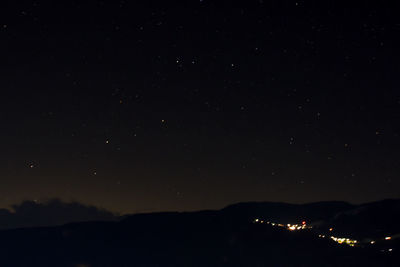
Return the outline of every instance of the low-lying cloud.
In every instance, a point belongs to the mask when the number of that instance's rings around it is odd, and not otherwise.
[[[96,221],[108,221],[115,220],[119,217],[106,210],[91,206],[86,205],[76,202],[65,203],[58,199],[52,199],[44,202],[26,201],[19,204],[13,205],[10,210],[6,209],[0,209],[0,229],[7,229],[27,227],[49,226],[60,225],[73,222]]]

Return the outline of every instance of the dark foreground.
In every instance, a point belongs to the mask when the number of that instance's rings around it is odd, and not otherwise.
[[[207,211],[191,213],[163,213],[126,216],[117,222],[97,222],[68,224],[63,226],[21,229],[0,231],[0,266],[12,267],[25,266],[191,266],[398,266],[399,259],[399,243],[395,237],[400,212],[398,200],[371,204],[361,207],[339,202],[325,203],[317,203],[306,205],[290,205],[278,203],[254,203],[235,205],[220,211]],[[283,227],[274,227],[269,224],[254,223],[255,215],[284,223],[295,220],[308,220],[314,228],[298,231],[289,231]],[[321,238],[317,235],[325,232],[327,227],[336,224],[342,234],[351,235],[359,240],[359,244],[354,247],[336,243],[329,238]],[[393,240],[379,241],[374,245],[370,245],[371,238],[379,240],[383,232],[393,234]],[[387,218],[375,221],[371,219],[381,215],[386,213],[391,222],[384,222]],[[389,253],[388,246],[392,249]]]

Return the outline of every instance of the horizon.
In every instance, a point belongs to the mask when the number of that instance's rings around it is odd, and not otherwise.
[[[364,202],[358,203],[354,203],[346,201],[336,200],[319,201],[299,203],[295,203],[276,201],[250,201],[236,202],[228,204],[224,206],[215,208],[207,209],[185,210],[159,210],[137,211],[122,213],[112,211],[100,206],[82,203],[73,200],[69,201],[64,201],[60,199],[53,199],[33,200],[25,200],[21,202],[17,203],[5,208],[0,207],[0,211],[5,210],[9,211],[11,214],[15,214],[15,209],[23,206],[27,204],[32,205],[36,207],[40,207],[45,208],[50,205],[58,204],[62,208],[68,207],[70,205],[77,205],[82,208],[96,209],[100,212],[106,212],[113,215],[117,218],[132,215],[148,214],[177,213],[187,213],[207,211],[220,211],[226,209],[226,208],[243,204],[280,204],[298,206],[305,206],[313,204],[336,203],[341,203],[348,204],[352,206],[361,206],[370,204],[375,203],[381,203],[391,201],[400,201],[400,198],[390,198],[373,201]]]

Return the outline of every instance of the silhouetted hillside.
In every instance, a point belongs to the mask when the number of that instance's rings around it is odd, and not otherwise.
[[[144,214],[125,216],[118,222],[96,222],[74,223],[61,226],[0,231],[0,266],[164,266],[396,266],[398,261],[398,247],[394,242],[385,244],[395,245],[395,250],[391,253],[379,251],[372,246],[363,245],[352,247],[338,244],[329,238],[320,238],[313,229],[297,231],[289,231],[283,227],[274,227],[269,224],[252,223],[255,217],[281,221],[293,219],[326,220],[338,219],[346,214],[361,207],[374,210],[388,203],[386,211],[399,208],[392,202],[383,202],[356,206],[341,202],[322,202],[303,205],[296,205],[276,203],[245,203],[230,206],[220,211],[208,211],[180,213],[176,212]]]
[[[242,218],[250,219],[259,217],[274,221],[285,223],[289,223],[298,222],[304,220],[309,221],[309,222],[329,219],[337,214],[337,213],[347,211],[353,209],[355,206],[345,202],[332,201],[330,202],[320,202],[305,204],[293,204],[274,202],[252,202],[235,204],[227,207],[222,210],[225,214]]]
[[[351,209],[344,211],[338,213],[323,224],[325,228],[334,227],[334,232],[336,232],[359,239],[368,238],[372,239],[384,236],[388,236],[400,234],[400,200],[384,200],[382,201],[369,203],[356,206]]]

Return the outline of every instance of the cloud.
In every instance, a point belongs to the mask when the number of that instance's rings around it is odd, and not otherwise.
[[[73,222],[94,221],[105,221],[116,220],[118,216],[108,211],[93,206],[89,206],[76,202],[65,203],[58,199],[53,199],[43,202],[25,201],[19,204],[11,206],[11,210],[5,209],[0,209],[0,229],[6,229],[28,227],[48,226],[59,225]]]

